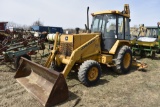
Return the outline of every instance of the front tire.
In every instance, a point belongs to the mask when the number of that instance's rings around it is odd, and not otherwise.
[[[56,62],[57,61],[53,61],[51,64],[50,68],[59,72],[62,72],[65,67],[65,66],[66,65],[62,64],[58,66]]]
[[[79,69],[78,76],[78,77],[80,81],[81,83],[82,81],[82,84],[86,85],[84,86],[89,86],[93,85],[97,83],[97,81],[99,81],[101,74],[101,70],[102,72],[100,64],[97,62],[93,60],[88,60],[83,63],[82,64]]]
[[[116,66],[114,67],[113,68],[114,71],[120,74],[124,74],[128,73],[131,67],[132,61],[132,52],[129,46],[125,45],[121,47],[117,50],[117,51],[114,57]]]

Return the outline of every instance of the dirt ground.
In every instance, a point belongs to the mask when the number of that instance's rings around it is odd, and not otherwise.
[[[96,86],[90,87],[86,87],[79,82],[76,74],[71,72],[66,80],[69,90],[69,99],[66,101],[58,105],[55,106],[58,107],[159,107],[160,105],[160,65],[160,59],[157,59],[153,60],[148,58],[145,58],[140,60],[148,64],[148,67],[146,71],[139,71],[134,67],[132,67],[131,71],[129,74],[123,75],[118,75],[115,73],[109,68],[103,67],[103,71],[102,76],[100,80],[97,84]],[[36,100],[14,79],[15,71],[9,63],[5,64],[1,64],[0,67],[0,107],[42,107],[42,105]],[[47,59],[43,57],[42,62],[43,62]],[[37,59],[37,62],[41,60]]]

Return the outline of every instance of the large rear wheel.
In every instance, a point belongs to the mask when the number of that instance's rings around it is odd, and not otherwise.
[[[99,79],[100,79],[102,69],[101,71],[101,67],[99,63],[93,60],[88,60],[83,63],[82,64],[79,69],[78,76],[79,80],[86,86],[90,86],[96,84]]]
[[[124,74],[128,73],[131,67],[132,61],[132,52],[129,46],[123,45],[125,46],[120,47],[117,51],[114,57],[116,66],[112,68],[114,69],[114,71],[120,74]]]

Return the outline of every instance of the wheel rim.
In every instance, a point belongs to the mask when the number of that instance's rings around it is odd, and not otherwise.
[[[129,53],[126,53],[124,57],[123,62],[124,68],[128,68],[130,64],[131,57]]]
[[[89,70],[88,75],[88,77],[89,81],[93,81],[96,80],[97,76],[98,78],[98,68],[94,67],[93,67]]]

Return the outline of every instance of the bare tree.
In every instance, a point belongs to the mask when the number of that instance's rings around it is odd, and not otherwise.
[[[17,28],[21,27],[21,25],[14,22],[8,22],[7,25],[7,27],[12,27]]]
[[[29,30],[30,26],[26,25],[22,25],[21,28],[23,28],[25,30]]]
[[[39,26],[43,26],[43,23],[38,19],[37,21],[33,22],[34,27],[35,25]]]
[[[17,24],[17,23],[10,21],[12,22],[8,22],[7,24],[7,28],[11,27],[12,28],[16,28],[26,30],[28,30],[30,26],[26,25]]]

